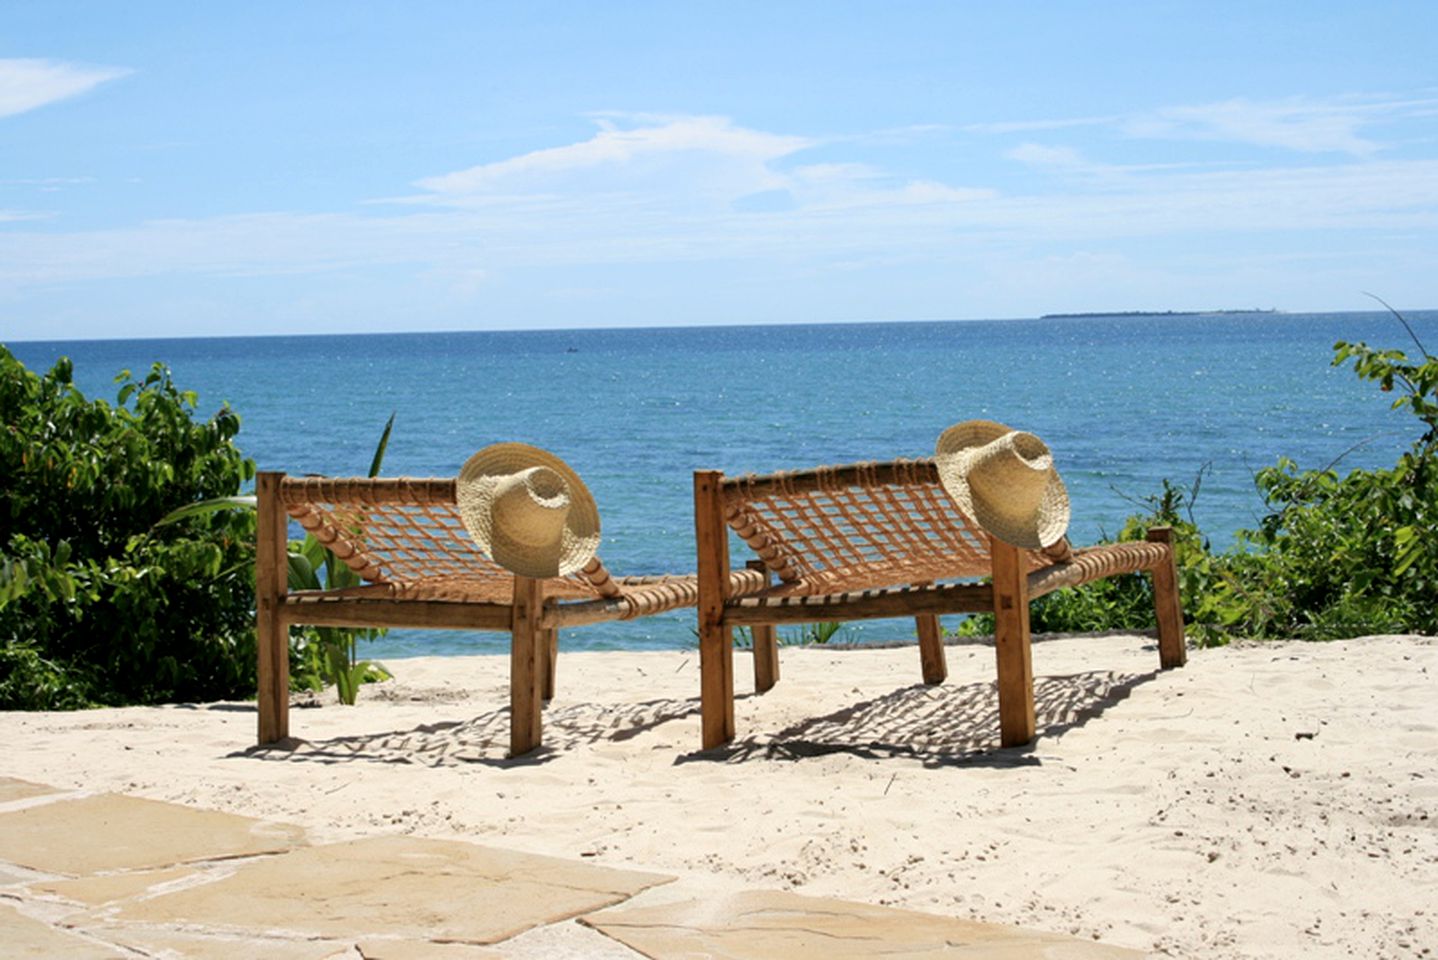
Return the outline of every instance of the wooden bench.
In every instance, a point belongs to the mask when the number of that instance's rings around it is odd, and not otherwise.
[[[511,755],[525,754],[542,743],[542,704],[554,696],[558,629],[603,621],[631,619],[696,604],[700,592],[695,576],[614,577],[596,556],[579,573],[541,580],[518,576],[483,555],[463,525],[456,503],[456,481],[452,478],[294,478],[278,472],[260,472],[257,479],[258,530],[256,563],[258,640],[258,740],[263,745],[289,737],[288,627],[294,625],[349,627],[403,627],[505,631],[511,634],[510,685]],[[361,586],[343,589],[290,592],[287,585],[287,533],[290,520],[311,534],[365,581]],[[763,573],[744,570],[725,578],[725,589],[744,594],[763,587]]]
[[[715,470],[694,473],[695,525],[698,556],[698,610],[702,680],[702,744],[707,750],[734,738],[732,629],[749,626],[753,633],[756,690],[763,693],[780,678],[774,625],[909,616],[916,619],[922,677],[927,684],[942,683],[948,671],[937,616],[954,613],[994,614],[1001,745],[1025,745],[1036,735],[1028,602],[1054,590],[1120,574],[1148,572],[1152,578],[1162,669],[1185,663],[1184,627],[1169,528],[1150,529],[1147,542],[1120,543],[1072,550],[1066,540],[1046,550],[1023,550],[991,537],[959,510],[942,486],[933,460],[899,460],[730,478]],[[729,530],[757,555],[758,565],[777,581],[756,590],[737,589],[729,557]]]

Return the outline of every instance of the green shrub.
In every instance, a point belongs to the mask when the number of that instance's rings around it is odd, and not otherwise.
[[[33,373],[0,346],[0,616],[0,707],[68,706],[194,700],[252,695],[255,683],[252,572],[254,517],[248,512],[232,510],[156,527],[164,515],[194,500],[236,495],[255,469],[232,443],[241,421],[225,406],[207,421],[195,421],[196,395],[178,390],[164,366],[156,364],[142,381],[121,373],[116,404],[87,399],[73,385],[71,363],[63,358],[44,377]]]
[[[1030,629],[1039,632],[1071,632],[1150,629],[1154,624],[1154,605],[1151,581],[1147,576],[1117,576],[1094,581],[1075,588],[1055,591],[1033,600],[1030,607]],[[1179,592],[1186,615],[1202,608],[1211,594],[1216,573],[1209,545],[1190,515],[1205,470],[1201,470],[1193,486],[1185,490],[1164,479],[1161,494],[1144,498],[1145,512],[1128,517],[1116,540],[1120,542],[1145,540],[1151,526],[1170,526],[1179,576]],[[960,623],[957,632],[963,636],[992,634],[995,622],[990,614],[971,616]]]

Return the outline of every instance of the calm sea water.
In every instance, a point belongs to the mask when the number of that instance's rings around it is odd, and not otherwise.
[[[385,474],[452,476],[471,452],[498,440],[524,440],[556,451],[583,475],[601,507],[604,559],[625,575],[694,569],[691,472],[700,468],[762,472],[860,460],[925,456],[950,423],[982,416],[1034,431],[1051,444],[1074,505],[1073,538],[1081,543],[1118,530],[1138,499],[1158,491],[1164,477],[1187,485],[1208,464],[1194,513],[1219,548],[1264,513],[1252,472],[1286,454],[1305,467],[1387,465],[1412,441],[1411,416],[1393,412],[1376,388],[1329,364],[1338,339],[1414,349],[1402,326],[1386,313],[1356,313],[954,322],[16,343],[9,349],[36,370],[68,354],[85,393],[114,400],[114,374],[166,362],[181,388],[198,391],[204,415],[227,401],[244,419],[238,443],[262,467],[297,474],[363,475],[387,416],[397,413]],[[586,627],[561,636],[565,649],[678,647],[693,643],[691,611],[643,620]],[[508,638],[494,634],[394,631],[363,652],[374,657],[505,651]],[[850,640],[891,640],[913,636],[909,621],[850,625]],[[1431,350],[1438,344],[1438,310],[1408,316]]]

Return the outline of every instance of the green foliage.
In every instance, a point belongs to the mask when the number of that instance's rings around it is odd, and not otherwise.
[[[7,709],[40,710],[59,710],[83,708],[89,705],[89,698],[81,683],[61,667],[44,657],[42,652],[32,642],[21,640],[10,640],[0,647],[0,704]]]
[[[290,683],[293,690],[320,690],[333,683],[341,704],[354,705],[362,683],[384,681],[392,676],[381,666],[357,659],[357,641],[378,639],[388,631],[382,628],[369,629],[303,626],[290,628]],[[329,552],[313,535],[307,534],[303,541],[290,541],[287,545],[287,586],[291,591],[304,590],[342,589],[359,585],[361,578]],[[257,505],[256,496],[251,495],[215,498],[186,505],[167,514],[159,523],[165,525],[189,518],[242,509],[253,513]],[[383,430],[370,465],[368,476],[375,477],[380,471],[396,417],[392,413]]]
[[[845,624],[837,621],[804,624],[794,630],[776,632],[776,640],[779,646],[802,646],[827,644],[844,629]],[[747,627],[735,627],[733,631],[733,644],[736,649],[753,649],[753,637],[751,629]],[[699,632],[691,630],[697,639]]]
[[[0,346],[0,643],[0,707],[69,706],[211,699],[248,695],[254,688],[254,640],[251,573],[254,516],[235,512],[191,517],[170,525],[155,526],[167,513],[196,500],[236,495],[255,469],[232,443],[241,421],[225,406],[206,421],[195,420],[196,395],[176,388],[167,369],[157,363],[142,380],[121,373],[116,404],[87,399],[73,386],[71,362],[62,358],[44,377],[33,373]]]
[[[838,621],[829,621],[805,624],[797,631],[788,635],[781,634],[779,640],[781,644],[794,645],[823,645],[828,643],[843,630],[844,624]]]
[[[320,689],[333,683],[340,703],[355,705],[360,685],[390,679],[390,674],[380,666],[357,659],[358,641],[376,639],[386,632],[383,628],[304,627],[292,629],[292,683],[302,688]],[[359,577],[310,534],[303,542],[290,542],[288,556],[288,585],[290,590],[337,589],[359,585]],[[371,476],[378,475],[378,460],[372,467]],[[388,425],[384,434],[387,441],[389,430]]]

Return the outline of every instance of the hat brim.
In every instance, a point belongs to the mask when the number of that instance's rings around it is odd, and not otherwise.
[[[489,445],[471,456],[461,468],[456,480],[456,499],[462,523],[482,553],[518,575],[539,579],[566,575],[579,571],[596,555],[600,542],[600,520],[594,498],[578,474],[558,456],[532,445],[514,442]],[[569,506],[561,536],[552,545],[538,548],[508,540],[494,529],[491,513],[497,480],[535,467],[544,467],[557,473],[566,483]]]

